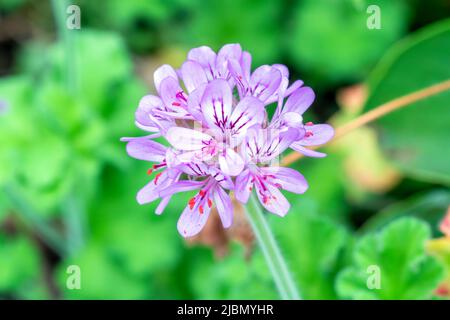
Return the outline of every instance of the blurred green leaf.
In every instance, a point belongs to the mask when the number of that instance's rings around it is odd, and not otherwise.
[[[225,44],[230,43],[240,43],[244,49],[252,53],[254,65],[271,63],[275,63],[280,56],[281,42],[280,36],[281,32],[280,27],[282,21],[281,12],[281,7],[279,2],[270,0],[220,0],[200,1],[196,0],[191,6],[190,10],[192,15],[186,24],[181,25],[182,29],[179,33],[182,37],[179,42],[194,46],[207,45],[216,50]]]
[[[375,125],[379,130],[382,147],[387,156],[403,171],[410,176],[424,180],[450,184],[450,150],[447,145],[450,137],[450,119],[447,115],[450,102],[450,90],[414,103],[407,107],[392,113],[378,120]],[[386,102],[429,86],[450,79],[450,66],[449,62],[450,42],[450,20],[445,20],[417,32],[392,49],[376,69],[369,80],[370,90],[370,96],[365,109],[369,110]]]
[[[394,0],[355,1],[347,0],[336,1],[332,0],[302,0],[293,10],[293,23],[287,39],[289,52],[294,62],[313,77],[315,83],[328,84],[343,80],[355,80],[362,79],[388,46],[398,38],[406,31],[407,21],[407,9],[404,1]],[[367,20],[370,15],[365,11],[370,4],[379,6],[381,13],[381,28],[370,30],[367,26]]]
[[[426,241],[430,236],[430,231],[428,225],[416,219],[410,218],[402,218],[390,224],[379,233],[370,234],[360,239],[353,254],[353,264],[339,274],[336,287],[341,297],[347,299],[420,299],[430,298],[433,291],[442,279],[444,274],[442,267],[435,258],[426,255],[424,246]],[[369,288],[370,278],[378,276],[369,267],[375,267],[374,271],[379,269],[380,283],[380,288]]]
[[[302,204],[302,200],[298,199],[293,205],[297,210],[292,210],[287,216],[282,219],[272,218],[271,225],[275,227],[275,231],[284,255],[290,266],[291,272],[293,272],[298,282],[301,295],[306,299],[336,299],[336,294],[333,285],[333,280],[339,268],[339,254],[344,248],[347,241],[349,240],[346,232],[343,228],[325,217],[309,214],[307,210]]]
[[[446,190],[434,190],[426,193],[422,192],[407,199],[400,201],[389,206],[365,222],[364,226],[358,230],[363,233],[378,230],[398,218],[407,216],[421,219],[432,225],[432,231],[433,237],[442,234],[438,229],[439,224],[446,212],[450,202],[450,191]]]
[[[128,275],[126,271],[121,268],[117,264],[113,257],[105,251],[104,247],[95,243],[91,243],[79,256],[63,262],[59,265],[59,269],[57,273],[57,280],[64,291],[64,296],[69,299],[142,299],[146,297],[151,288],[151,284],[142,282],[139,278],[134,278]],[[66,282],[70,274],[67,273],[67,268],[71,265],[77,265],[80,269],[81,289],[70,289],[66,286]]]
[[[25,287],[31,286],[39,280],[40,274],[39,256],[35,248],[31,242],[24,237],[19,237],[10,239],[0,234],[0,293],[16,292],[15,291]]]
[[[249,261],[244,260],[243,247],[233,246],[231,254],[220,260],[215,260],[212,256],[212,252],[198,249],[191,251],[189,257],[189,276],[188,280],[196,299],[278,299],[279,297],[263,256],[258,250],[254,253]]]

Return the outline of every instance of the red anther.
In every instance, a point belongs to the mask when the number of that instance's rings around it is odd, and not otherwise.
[[[150,167],[147,171],[147,175],[151,175],[153,171]]]
[[[172,105],[175,106],[180,106],[182,105],[178,102],[173,102]]]
[[[208,201],[207,202],[210,209],[212,206],[212,200],[208,198]]]
[[[192,210],[194,206],[196,201],[195,198],[191,198],[188,203],[190,210]]]
[[[203,207],[201,204],[199,207],[199,213],[202,214],[204,213]]]
[[[269,197],[265,196],[263,198],[263,202],[264,204],[268,204],[270,199]]]
[[[313,122],[308,122],[304,125],[308,126],[312,126],[313,124]]]
[[[305,137],[308,137],[306,138],[313,136],[314,135],[313,132],[309,131],[307,131],[305,135]]]
[[[154,182],[156,185],[158,182],[158,180],[162,174],[162,172],[158,173],[155,177]]]
[[[253,187],[251,186],[249,186],[248,190],[251,192],[253,189]]]
[[[200,189],[199,194],[202,198],[206,193],[206,191],[202,190],[201,191]]]

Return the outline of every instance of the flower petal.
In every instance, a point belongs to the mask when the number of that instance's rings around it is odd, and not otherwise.
[[[259,199],[261,203],[268,211],[273,213],[282,217],[286,215],[290,208],[290,204],[284,196],[279,190],[279,189],[275,187],[270,184],[266,184],[266,189],[265,193],[263,193],[258,190],[257,193]],[[264,195],[269,198],[267,201],[264,197]],[[261,187],[256,183],[257,188]]]
[[[164,108],[162,100],[158,97],[153,95],[146,95],[140,100],[139,105],[135,113],[135,117],[136,125],[144,130],[154,132],[159,130],[157,124],[156,124],[152,115],[152,110],[157,109]]]
[[[231,132],[233,139],[239,139],[239,137],[243,137],[251,126],[262,123],[264,119],[266,114],[265,110],[264,105],[259,99],[252,97],[248,96],[241,100],[235,108],[230,118],[229,124],[228,128],[232,131]]]
[[[197,203],[192,209],[188,206],[185,208],[178,221],[177,226],[179,233],[184,237],[190,237],[194,236],[200,232],[203,228],[206,223],[209,216],[211,210],[209,206]],[[200,205],[202,206],[200,210]]]
[[[209,78],[209,80],[211,80],[213,75],[211,71],[215,68],[216,60],[216,54],[210,47],[204,46],[200,46],[202,47],[195,48],[190,50],[187,56],[189,61],[190,60],[198,62],[203,68],[204,66],[205,70],[207,70]]]
[[[201,108],[204,118],[210,129],[219,129],[223,131],[229,120],[232,109],[232,92],[230,87],[225,80],[217,79],[209,83],[205,89],[205,91],[201,101]]]
[[[170,144],[175,148],[179,150],[199,150],[204,146],[204,142],[213,139],[209,135],[196,130],[180,127],[170,127],[165,137]]]
[[[248,202],[249,197],[252,191],[252,186],[253,184],[252,179],[252,175],[251,175],[249,170],[247,169],[242,172],[236,177],[235,189],[235,193],[234,193],[237,200],[244,204]]]
[[[306,148],[301,145],[301,141],[291,143],[290,148],[306,156],[311,157],[322,158],[326,156],[326,154],[321,152],[319,152]]]
[[[254,71],[251,76],[250,83],[252,91],[252,95],[257,98],[264,102],[273,95],[279,89],[281,82],[282,78],[280,70],[276,68],[267,65],[263,65]]]
[[[151,140],[143,139],[136,139],[127,143],[126,149],[128,154],[132,157],[137,159],[142,160],[157,162],[162,162],[165,156],[167,147],[161,144]]]
[[[137,202],[142,205],[143,204],[149,203],[154,201],[155,200],[159,197],[159,193],[157,187],[159,186],[153,182],[155,181],[153,180],[146,185],[141,189],[138,192],[136,198]]]
[[[177,82],[178,81],[178,77],[175,70],[169,65],[165,64],[158,68],[154,73],[154,81],[155,87],[158,93],[160,93],[161,88],[160,88],[162,81],[168,77],[174,78]]]
[[[243,170],[244,166],[244,162],[240,155],[236,153],[233,149],[229,148],[227,148],[219,157],[219,163],[221,171],[226,175],[235,176],[239,174]]]
[[[271,177],[267,178],[269,182],[276,185],[280,185],[282,189],[295,193],[300,194],[304,193],[308,188],[308,184],[304,176],[297,171],[291,168],[283,167],[265,167],[260,170]]]
[[[190,93],[203,84],[207,82],[207,78],[203,68],[199,63],[191,60],[189,60],[182,64],[181,71],[181,76],[185,85],[185,86],[189,93]]]
[[[283,112],[296,112],[302,114],[308,109],[315,99],[315,95],[312,89],[308,87],[301,87],[291,94],[287,100],[283,109]]]
[[[319,124],[317,125],[305,126],[306,134],[300,141],[301,145],[306,146],[315,146],[324,144],[330,140],[331,140],[334,135],[334,128],[327,124]],[[313,133],[308,135],[308,132]]]
[[[229,196],[221,187],[217,187],[213,195],[215,204],[219,215],[221,219],[223,227],[226,228],[230,227],[233,221],[233,208],[231,200]]]
[[[197,181],[183,180],[175,183],[160,191],[159,194],[160,197],[165,197],[170,196],[176,193],[183,192],[185,192],[200,189],[205,183],[205,181]]]
[[[184,92],[183,91],[180,86],[178,80],[177,80],[172,77],[167,77],[161,81],[159,94],[166,108],[171,109],[181,109],[181,107],[174,107],[174,102],[175,104],[179,103],[179,100],[177,96],[180,92]]]

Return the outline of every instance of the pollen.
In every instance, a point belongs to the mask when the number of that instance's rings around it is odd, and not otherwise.
[[[159,173],[155,176],[154,183],[157,184],[159,179],[162,174],[162,172]]]
[[[315,123],[311,122],[308,122],[304,125],[309,126],[311,126]]]
[[[210,209],[212,206],[212,200],[208,198],[208,201],[207,202]]]
[[[147,171],[147,175],[151,175],[153,171],[152,167],[151,169],[150,167]]]
[[[172,106],[180,106],[182,105],[178,102],[174,102],[173,101]]]
[[[199,208],[199,213],[202,214],[204,213],[204,210],[202,205],[200,205]]]
[[[190,210],[192,210],[196,202],[195,198],[191,198],[188,203]]]
[[[200,196],[203,197],[205,196],[206,192],[205,190],[200,190],[199,193]]]

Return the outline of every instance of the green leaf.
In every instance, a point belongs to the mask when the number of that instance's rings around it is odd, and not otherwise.
[[[28,239],[21,237],[10,239],[0,234],[0,293],[5,292],[13,292],[36,284],[40,276],[39,256],[34,246]]]
[[[450,184],[450,149],[447,144],[450,137],[450,119],[447,115],[450,102],[450,91],[447,91],[414,103],[407,107],[393,112],[377,121],[376,126],[379,130],[382,148],[387,156],[406,174],[419,179]],[[450,79],[450,66],[448,62],[450,49],[450,20],[445,20],[423,29],[412,35],[393,48],[375,70],[372,76],[369,80],[370,94],[365,110],[370,110],[388,101],[441,82]]]
[[[422,192],[411,197],[393,204],[384,209],[374,216],[367,220],[363,226],[363,227],[358,230],[363,233],[381,229],[383,227],[389,223],[401,217],[409,216],[424,220],[432,226],[432,232],[433,236],[439,236],[441,233],[438,229],[439,224],[443,217],[447,209],[450,202],[450,191],[437,189],[426,193]]]
[[[402,1],[383,0],[365,1],[359,1],[360,5],[355,5],[356,1],[344,0],[339,1],[329,0],[305,0],[299,1],[293,12],[293,26],[288,39],[289,51],[292,58],[298,66],[314,76],[317,82],[329,84],[344,79],[361,79],[383,53],[385,49],[406,31],[407,21],[406,4]],[[381,13],[381,29],[371,29],[367,28],[367,20],[370,15],[365,11],[370,4],[379,6]]]
[[[91,243],[79,256],[60,263],[57,273],[57,280],[64,294],[65,298],[72,299],[142,299],[146,297],[151,290],[151,285],[129,274],[122,268],[116,262],[113,255],[108,254],[104,247],[95,243]],[[81,289],[69,289],[66,285],[69,275],[66,268],[74,264],[80,268],[80,279]]]
[[[271,224],[274,228],[285,258],[288,262],[291,271],[295,276],[298,281],[301,295],[306,299],[333,299],[337,297],[333,286],[334,278],[339,268],[339,254],[344,247],[348,237],[344,229],[337,224],[324,217],[309,214],[306,207],[302,206],[303,200],[298,198],[297,203],[292,204],[299,210],[292,210],[287,216],[282,219],[275,217],[271,220]]]
[[[440,263],[434,258],[426,255],[424,247],[426,241],[430,236],[430,231],[428,225],[416,219],[410,218],[402,218],[390,224],[379,233],[370,234],[360,239],[355,248],[353,255],[353,263],[339,274],[336,286],[340,297],[347,299],[423,299],[430,298],[443,276],[443,269]],[[380,287],[375,286],[378,275]]]

